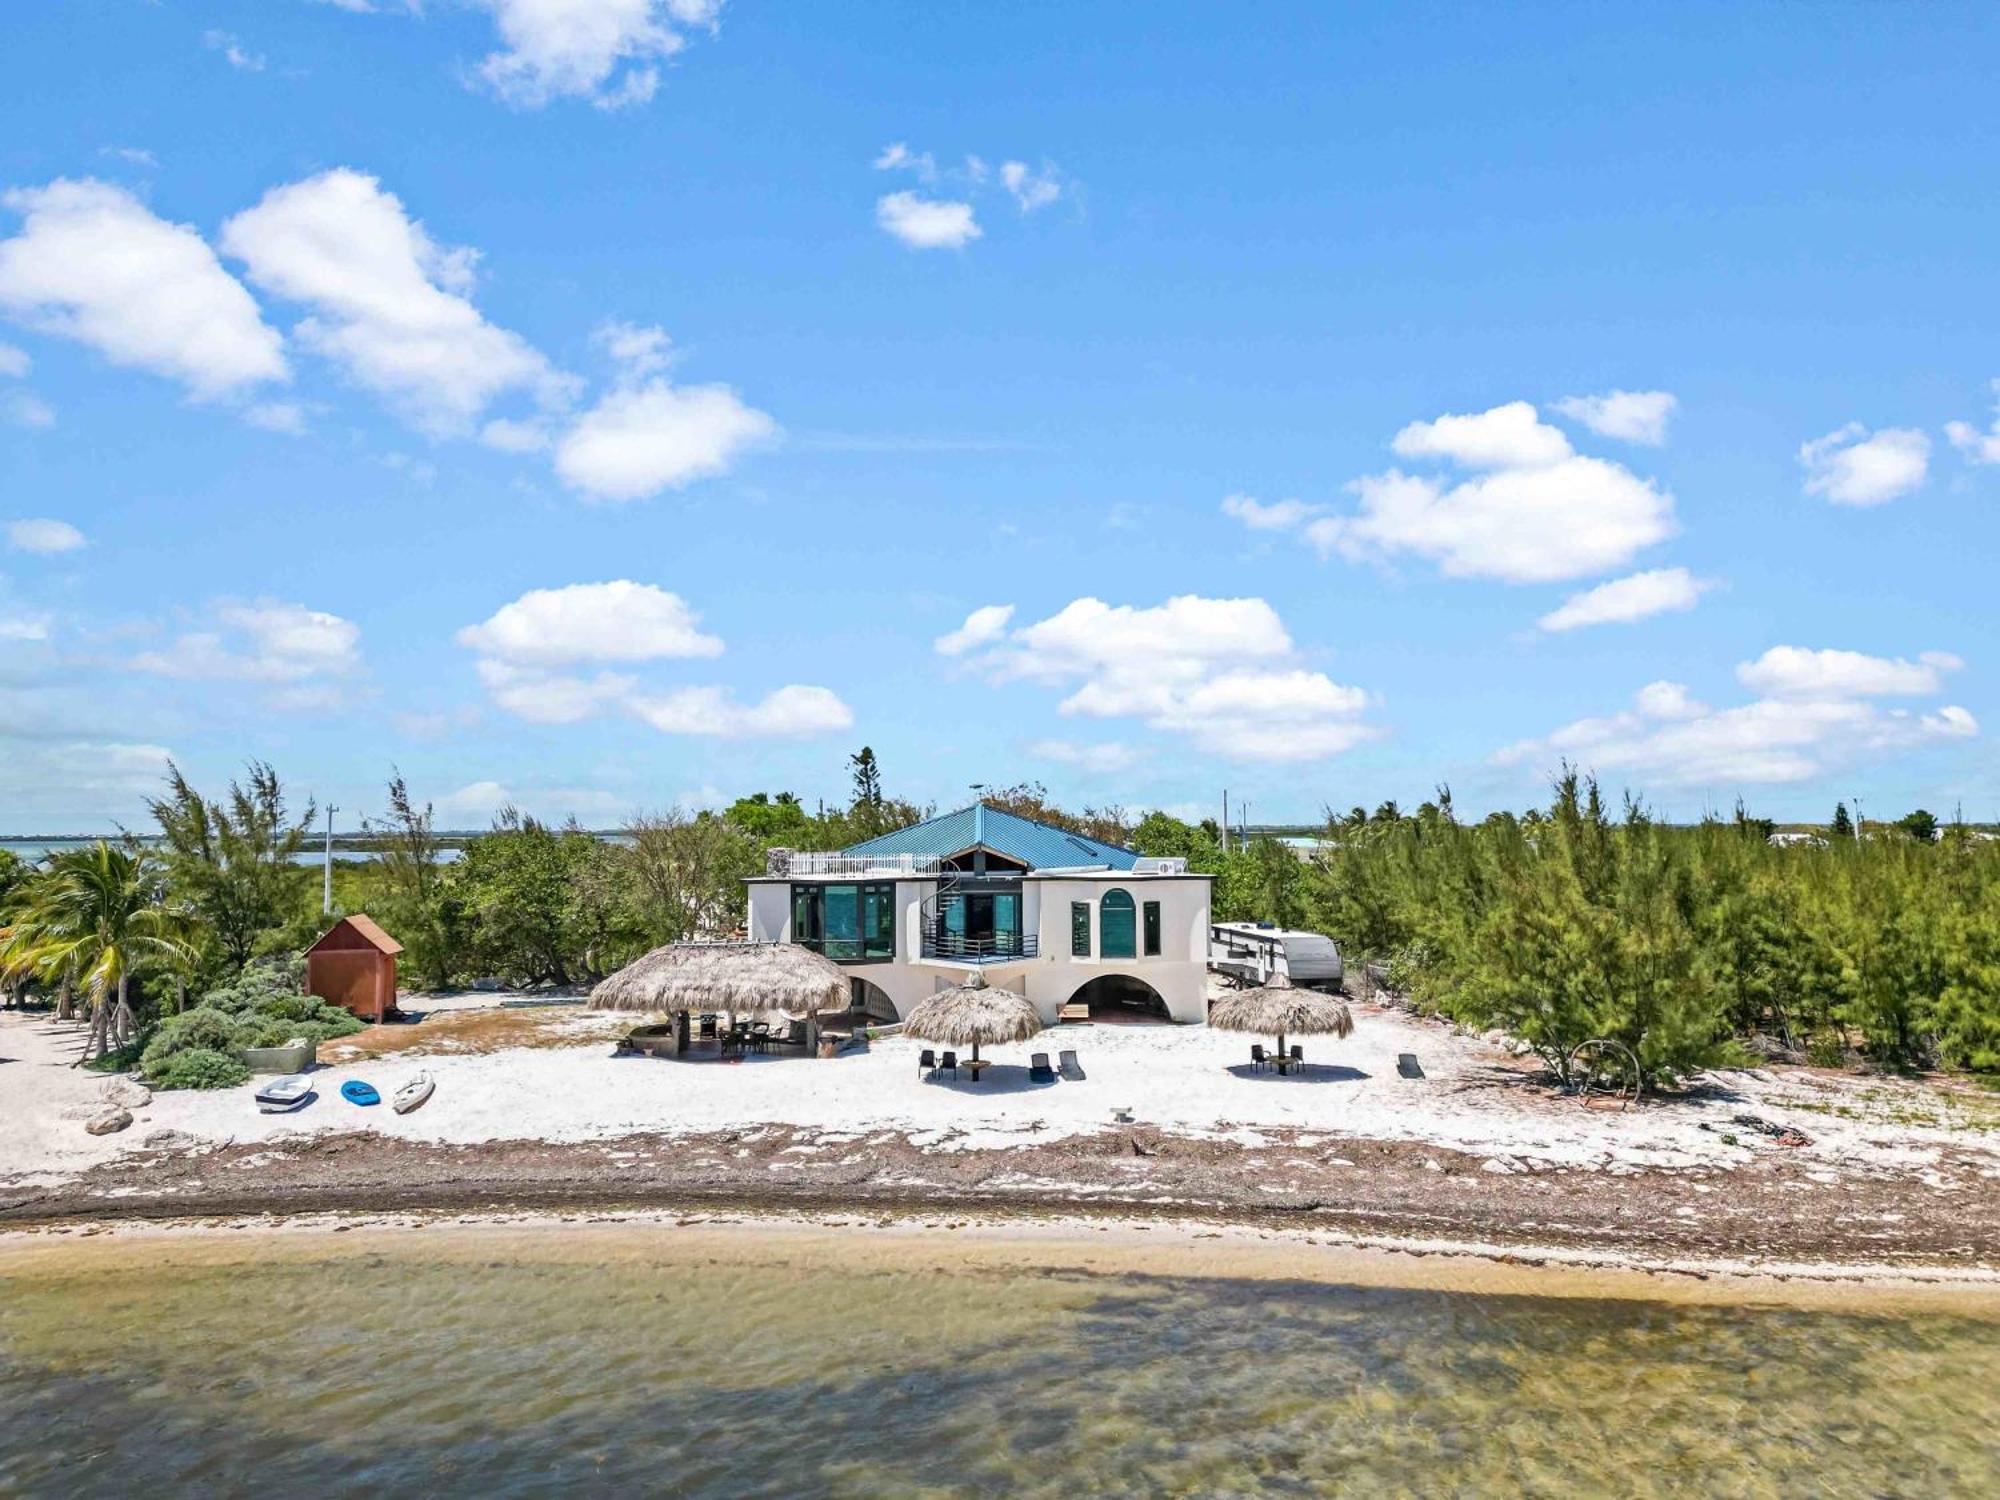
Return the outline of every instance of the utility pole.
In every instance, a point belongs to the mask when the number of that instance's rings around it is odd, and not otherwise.
[[[330,915],[332,910],[333,829],[333,815],[338,809],[330,802],[326,808],[326,823],[323,872],[323,915]]]
[[[1862,811],[1862,805],[1860,797],[1856,795],[1853,799],[1854,807],[1854,836],[1858,844],[1862,840],[1864,822]]]
[[[1222,795],[1221,852],[1226,855],[1229,850],[1229,816],[1228,791],[1224,788]]]

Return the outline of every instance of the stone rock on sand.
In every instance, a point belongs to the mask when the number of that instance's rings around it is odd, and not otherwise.
[[[125,1130],[133,1124],[133,1116],[128,1109],[116,1108],[99,1114],[87,1121],[84,1128],[92,1136],[102,1136]]]

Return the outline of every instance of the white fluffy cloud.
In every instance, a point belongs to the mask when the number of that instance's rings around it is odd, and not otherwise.
[[[1239,521],[1253,531],[1287,531],[1297,528],[1319,513],[1319,509],[1295,498],[1266,503],[1247,495],[1233,493],[1223,500],[1221,507],[1223,513]]]
[[[957,249],[983,236],[970,202],[928,199],[908,190],[882,195],[876,203],[877,223],[885,231],[913,249]]]
[[[780,428],[770,416],[744,403],[729,386],[718,384],[677,387],[656,379],[615,388],[581,416],[556,445],[555,468],[566,485],[596,499],[633,501],[725,472],[740,455],[776,437]]]
[[[851,727],[852,712],[828,688],[786,685],[754,703],[740,704],[725,687],[703,686],[650,690],[632,675],[589,667],[677,659],[715,658],[725,650],[723,641],[700,631],[698,614],[677,595],[655,587],[622,580],[531,591],[501,608],[482,623],[458,631],[458,643],[480,654],[475,668],[497,707],[537,723],[573,723],[618,708],[667,733],[728,738],[805,736]]]
[[[84,534],[72,524],[58,519],[46,518],[23,518],[6,522],[4,530],[7,544],[13,550],[38,554],[52,554],[79,550],[88,544]]]
[[[1441,458],[1474,470],[1538,468],[1556,464],[1572,456],[1571,444],[1561,431],[1541,421],[1533,404],[1516,400],[1480,413],[1460,415],[1448,414],[1434,420],[1410,422],[1393,437],[1392,450],[1405,458]]]
[[[469,299],[477,253],[441,247],[372,176],[342,167],[269,191],[258,205],[229,219],[220,238],[225,253],[244,262],[255,285],[314,310],[297,328],[298,339],[341,365],[357,383],[387,398],[431,432],[463,431],[496,396],[512,390],[530,390],[545,402],[560,402],[570,385],[521,337],[486,321]]]
[[[221,53],[230,66],[240,71],[261,72],[266,68],[266,60],[262,55],[251,52],[239,38],[228,32],[216,29],[205,31],[203,38],[204,45],[207,49]]]
[[[1871,434],[1861,423],[1851,423],[1801,446],[1797,458],[1806,471],[1805,494],[1822,496],[1832,503],[1860,507],[1878,506],[1920,488],[1926,478],[1931,444],[1927,435],[1918,429],[1882,429]]]
[[[1060,198],[1062,190],[1059,173],[1055,167],[1045,162],[1039,173],[1017,159],[1003,162],[1000,171],[1001,181],[1024,215],[1053,204]]]
[[[992,618],[965,626],[986,644],[973,664],[996,681],[1028,680],[1070,689],[1058,708],[1065,715],[1136,719],[1157,732],[1182,737],[1207,753],[1244,761],[1301,762],[1327,758],[1374,735],[1361,718],[1370,700],[1365,693],[1295,664],[1295,645],[1274,609],[1260,598],[1215,599],[1186,594],[1152,607],[1112,606],[1094,598],[1080,598],[1046,619],[1000,634]]]
[[[1545,769],[1566,758],[1597,772],[1623,773],[1670,785],[1723,786],[1807,781],[1827,771],[1937,741],[1974,737],[1979,726],[1967,709],[1951,704],[1919,716],[1902,707],[1886,708],[1869,699],[1923,695],[1938,691],[1940,674],[1958,666],[1957,658],[1931,652],[1916,663],[1844,653],[1781,647],[1737,668],[1738,679],[1764,696],[1740,706],[1717,710],[1695,700],[1682,684],[1653,682],[1637,694],[1630,708],[1605,717],[1580,719],[1539,740],[1512,745],[1494,758],[1504,764],[1536,764]]]
[[[536,723],[574,723],[593,716],[608,705],[623,702],[638,684],[632,676],[601,671],[589,677],[519,665],[504,660],[483,658],[475,663],[475,670],[496,705],[519,718]]]
[[[31,367],[31,361],[26,352],[13,345],[0,341],[0,377],[19,379],[25,378]]]
[[[1736,676],[1746,687],[1770,697],[1789,699],[1830,699],[1885,696],[1922,696],[1941,692],[1945,675],[1963,667],[1962,659],[1945,652],[1924,652],[1913,662],[1903,658],[1883,658],[1847,650],[1816,650],[1792,646],[1775,646],[1756,659],[1739,665]]]
[[[1678,405],[1676,397],[1665,391],[1635,391],[1614,390],[1600,395],[1568,397],[1554,403],[1554,410],[1581,423],[1592,431],[1615,440],[1650,446],[1661,446],[1665,443],[1667,425]]]
[[[561,97],[586,98],[607,109],[644,102],[655,94],[659,80],[658,64],[685,50],[691,31],[716,31],[724,0],[470,0],[492,14],[503,45],[479,63],[478,77],[509,103],[533,109]]]
[[[11,191],[0,200],[24,217],[21,233],[0,243],[0,308],[38,329],[84,343],[115,363],[176,379],[197,399],[221,398],[288,375],[280,334],[265,324],[252,297],[225,269],[195,229],[159,218],[123,188],[98,181],[59,179],[44,187]]]
[[[991,605],[974,609],[958,629],[937,638],[933,645],[939,654],[955,657],[996,642],[1003,636],[1015,612],[1014,605]]]
[[[720,638],[700,633],[697,613],[675,593],[628,580],[534,590],[500,608],[483,623],[459,630],[457,642],[486,656],[523,666],[548,667],[587,661],[633,662],[669,658],[713,658],[725,649]]]
[[[1685,567],[1642,572],[1611,581],[1575,595],[1537,622],[1544,632],[1563,632],[1591,625],[1635,622],[1661,613],[1691,610],[1711,584],[1693,577]]]
[[[1969,461],[1979,464],[2000,464],[2000,416],[1984,431],[1970,423],[1956,420],[1946,423],[1945,431],[1950,441]],[[2000,379],[1992,383],[1995,394],[2000,396]]]
[[[905,142],[895,142],[883,148],[872,163],[874,169],[880,171],[911,171],[922,181],[929,182],[935,180],[938,174],[936,161],[931,152],[913,152]]]
[[[849,729],[854,722],[852,712],[831,690],[818,686],[787,685],[750,704],[738,703],[727,689],[710,686],[681,688],[660,696],[637,696],[630,701],[631,711],[663,733],[715,738],[788,738],[807,737]]]
[[[1527,402],[1512,402],[1485,412],[1408,424],[1391,444],[1402,457],[1446,460],[1472,472],[1456,482],[1394,470],[1360,478],[1347,486],[1360,502],[1353,514],[1321,516],[1304,524],[1304,534],[1325,556],[1337,553],[1352,559],[1385,558],[1406,552],[1430,560],[1447,576],[1493,578],[1515,583],[1552,582],[1588,576],[1627,564],[1637,552],[1673,534],[1672,497],[1617,463],[1576,454],[1561,431],[1543,422]]]
[[[344,618],[295,603],[261,601],[253,603],[224,603],[213,606],[211,628],[180,635],[169,649],[140,653],[128,664],[135,670],[170,678],[235,680],[287,685],[350,674],[359,667],[359,627]]]

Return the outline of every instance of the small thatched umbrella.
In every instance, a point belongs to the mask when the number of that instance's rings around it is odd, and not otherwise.
[[[1211,1027],[1260,1035],[1276,1035],[1279,1056],[1285,1055],[1285,1035],[1329,1034],[1342,1040],[1352,1033],[1353,1021],[1347,1006],[1321,993],[1295,987],[1286,974],[1276,972],[1262,987],[1230,994],[1214,1002],[1208,1014]]]
[[[904,1035],[952,1047],[970,1046],[972,1060],[977,1061],[981,1042],[997,1044],[1024,1041],[1041,1031],[1044,1026],[1032,1002],[1016,992],[989,986],[982,975],[975,973],[969,981],[929,996],[912,1007],[904,1022]]]
[[[600,982],[590,995],[592,1009],[651,1012],[726,1012],[732,1015],[774,1015],[802,1019],[849,1007],[852,992],[847,974],[831,961],[796,944],[678,943],[657,948]]]

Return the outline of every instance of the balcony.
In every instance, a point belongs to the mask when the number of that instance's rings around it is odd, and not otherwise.
[[[921,943],[921,956],[926,959],[980,964],[1032,959],[1038,956],[1038,939],[1035,934],[999,933],[976,937],[949,932],[934,924],[924,930]]]

